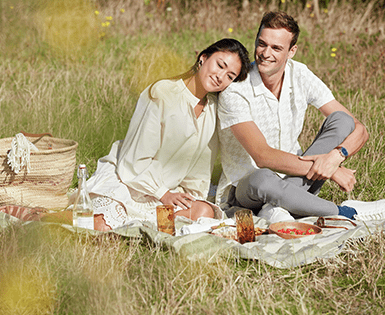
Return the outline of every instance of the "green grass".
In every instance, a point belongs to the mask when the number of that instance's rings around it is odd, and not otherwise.
[[[303,8],[302,2],[286,0],[285,4],[270,1],[260,2],[250,1],[247,9],[239,10],[223,1],[168,1],[171,11],[158,11],[155,1],[126,0],[90,1],[84,9],[83,29],[98,23],[88,34],[93,40],[80,46],[81,40],[59,41],[69,30],[81,36],[78,26],[79,10],[70,10],[61,19],[69,23],[59,32],[45,20],[42,11],[59,2],[32,1],[26,0],[3,0],[0,4],[0,137],[12,137],[21,130],[33,133],[50,132],[57,137],[72,139],[78,141],[77,163],[86,163],[91,174],[96,168],[97,160],[108,153],[113,142],[124,138],[139,92],[154,80],[181,72],[194,62],[196,53],[222,37],[233,37],[244,43],[252,55],[257,25],[265,10],[283,8],[296,17],[301,27],[299,49],[294,59],[303,62],[331,87],[337,99],[356,115],[368,128],[370,139],[360,152],[346,162],[346,166],[357,170],[357,182],[354,192],[346,194],[332,183],[327,183],[321,191],[321,197],[339,203],[348,198],[370,201],[385,198],[385,146],[383,138],[385,123],[384,109],[385,101],[385,54],[384,11],[379,11],[379,1],[373,7],[357,2],[328,2],[328,14],[321,10],[319,21],[312,14],[312,8]],[[0,232],[0,314],[304,314],[382,314],[385,306],[383,301],[385,281],[384,263],[385,237],[380,233],[359,242],[350,242],[343,253],[333,259],[320,261],[308,266],[285,270],[277,270],[260,262],[219,258],[211,263],[186,261],[173,253],[135,240],[123,240],[106,237],[94,239],[72,234],[56,226],[44,227],[35,224],[25,227],[16,225]],[[309,109],[301,142],[305,148],[314,137],[323,119],[317,110]],[[213,178],[218,181],[220,166],[218,161]],[[68,0],[73,8],[79,0]],[[337,48],[335,57],[331,56],[332,48]],[[111,23],[108,27],[100,26],[107,21]],[[72,186],[78,184],[75,177]]]
[[[5,314],[116,314],[263,314],[349,314],[354,312],[360,314],[381,314],[385,304],[382,298],[384,291],[384,234],[379,234],[362,241],[349,244],[344,252],[337,258],[318,262],[308,266],[285,270],[277,270],[256,261],[235,261],[231,259],[218,258],[210,263],[204,260],[194,262],[185,260],[171,252],[150,245],[144,246],[136,240],[122,240],[105,235],[96,239],[70,233],[57,226],[41,226],[36,223],[26,227],[14,226],[2,232],[0,244],[1,260],[0,310]],[[21,295],[30,302],[20,300]],[[12,296],[13,291],[18,295]]]

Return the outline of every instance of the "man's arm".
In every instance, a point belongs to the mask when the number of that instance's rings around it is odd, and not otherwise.
[[[356,171],[340,167],[340,164],[343,160],[340,154],[337,150],[332,150],[330,153],[326,154],[300,158],[296,155],[272,148],[267,143],[265,138],[257,126],[254,122],[248,121],[231,126],[231,130],[237,139],[253,159],[259,168],[268,168],[274,171],[294,176],[307,176],[308,179],[315,177],[320,180],[325,180],[330,178],[338,184],[343,191],[351,191],[356,183],[354,173]],[[368,136],[366,128],[346,109],[341,105],[336,107],[335,111],[341,110],[347,113],[353,117],[356,124],[355,130],[341,144],[353,153],[357,152],[364,144],[367,140]],[[331,114],[329,107],[334,101],[324,104],[321,112],[326,116]],[[316,162],[318,169],[312,169]],[[311,168],[313,172],[311,178],[309,175]],[[326,171],[321,168],[326,168]]]
[[[268,168],[277,172],[295,176],[305,176],[309,171],[313,163],[312,161],[303,161],[299,159],[297,155],[289,153],[270,147],[267,143],[265,138],[262,133],[254,122],[249,121],[236,124],[230,127],[234,135],[253,159],[259,168]]]

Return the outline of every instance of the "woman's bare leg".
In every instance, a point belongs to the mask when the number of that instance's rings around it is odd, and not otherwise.
[[[210,205],[205,202],[201,201],[193,201],[192,204],[191,208],[187,209],[181,210],[175,213],[175,216],[184,216],[195,221],[199,218],[202,217],[214,218],[214,211]]]
[[[110,231],[111,229],[112,228],[108,225],[106,223],[104,219],[104,215],[102,214],[98,214],[94,215],[94,229],[100,231]]]

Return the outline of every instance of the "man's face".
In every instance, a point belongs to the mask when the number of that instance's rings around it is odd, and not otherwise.
[[[293,34],[283,28],[278,29],[264,28],[263,26],[256,43],[256,56],[255,56],[259,71],[262,75],[271,76],[278,75],[283,75],[285,66],[287,60],[293,57],[297,49],[296,45],[290,48],[290,44]]]

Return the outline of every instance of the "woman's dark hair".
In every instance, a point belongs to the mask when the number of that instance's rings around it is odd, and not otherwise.
[[[201,56],[206,56],[207,59],[211,57],[214,53],[221,52],[227,52],[237,54],[240,60],[241,64],[241,69],[240,73],[234,80],[234,82],[242,81],[246,79],[247,75],[251,68],[251,64],[249,58],[249,54],[246,48],[238,41],[234,39],[229,38],[225,38],[216,42],[205,49],[198,55],[195,64],[186,72],[180,75],[169,78],[171,80],[175,80],[182,79],[184,80],[193,76],[198,72],[199,68],[199,62]],[[150,86],[149,92],[150,98],[152,98],[151,91],[152,88],[157,81]]]

